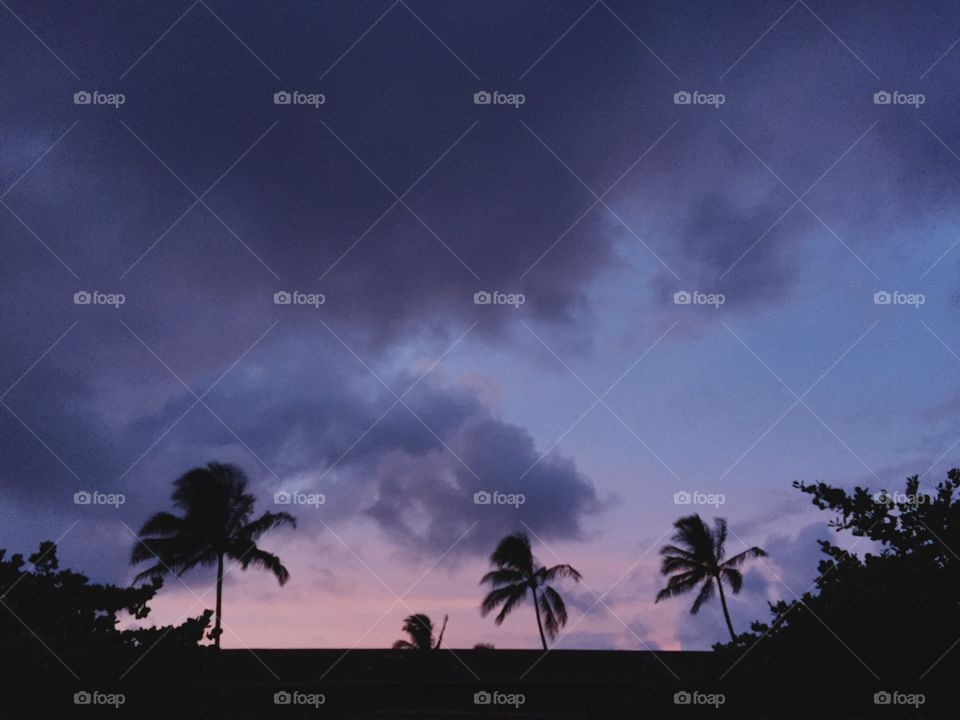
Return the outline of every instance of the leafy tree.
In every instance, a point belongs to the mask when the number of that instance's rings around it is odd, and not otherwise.
[[[212,614],[209,610],[176,626],[119,629],[125,617],[143,621],[150,612],[148,603],[162,586],[161,579],[138,587],[120,587],[90,583],[86,575],[60,567],[55,544],[45,540],[29,558],[0,549],[0,693],[2,717],[73,717],[72,695],[77,677],[107,688],[123,675],[126,688],[162,680],[169,683],[186,682],[200,663],[202,648],[198,647]],[[156,706],[161,717],[169,717],[162,702]]]
[[[743,577],[738,568],[749,558],[763,557],[767,553],[755,546],[726,560],[727,523],[723,518],[715,518],[713,532],[697,514],[681,518],[675,522],[676,533],[672,537],[674,544],[664,546],[660,552],[663,557],[661,572],[664,576],[670,576],[666,587],[657,593],[656,602],[688,593],[699,586],[700,590],[695,599],[690,612],[695,615],[704,603],[713,597],[715,588],[718,592],[725,620],[732,639],[736,640],[726,601],[723,583],[727,582],[735,595],[742,589]]]
[[[570,578],[577,582],[582,578],[581,574],[568,564],[557,565],[549,568],[539,565],[533,556],[529,539],[526,534],[521,532],[504,537],[490,557],[490,563],[496,568],[483,576],[479,584],[490,584],[493,588],[486,596],[481,605],[481,614],[485,617],[498,606],[500,610],[494,621],[498,626],[527,597],[528,591],[531,595],[543,648],[547,650],[547,637],[553,640],[567,621],[567,611],[562,597],[549,583],[561,578]]]
[[[272,572],[282,587],[289,578],[289,572],[277,556],[258,547],[256,541],[269,530],[285,525],[296,527],[295,518],[289,514],[267,512],[252,520],[255,498],[247,491],[248,479],[241,469],[233,465],[211,462],[206,467],[191,469],[174,482],[173,504],[183,512],[182,516],[163,511],[154,514],[140,530],[141,539],[134,545],[131,558],[133,564],[149,561],[155,564],[138,574],[137,580],[158,578],[170,573],[180,575],[198,566],[217,566],[215,626],[210,636],[220,648],[222,609],[222,592],[225,558],[233,559],[244,570],[253,565]]]
[[[938,697],[951,698],[958,665],[950,650],[960,635],[960,492],[960,470],[954,469],[930,493],[921,492],[918,475],[907,478],[903,492],[874,491],[856,486],[852,491],[819,483],[794,482],[794,487],[811,497],[813,505],[834,515],[827,525],[845,536],[842,545],[826,540],[817,541],[824,555],[818,566],[818,580],[798,596],[769,604],[773,620],[768,623],[757,622],[735,642],[715,648],[737,666],[745,685],[781,687],[786,676],[793,679],[795,694],[791,701],[802,702],[813,686],[821,693],[870,698],[878,689],[927,693],[928,705]],[[783,703],[782,692],[775,702]]]
[[[444,621],[436,641],[434,639],[434,629],[431,618],[425,614],[413,614],[404,619],[403,631],[409,635],[409,640],[399,640],[394,643],[393,648],[398,649],[432,650],[440,647],[447,622],[449,616],[444,616]]]

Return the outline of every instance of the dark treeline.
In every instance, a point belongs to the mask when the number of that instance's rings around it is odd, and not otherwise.
[[[672,543],[661,549],[663,574],[669,578],[657,601],[695,592],[691,613],[717,596],[731,640],[714,646],[710,668],[720,668],[697,679],[703,692],[723,692],[728,700],[716,713],[756,713],[771,717],[805,716],[811,707],[830,707],[830,716],[873,717],[882,712],[915,717],[938,717],[942,704],[952,702],[952,686],[960,661],[960,556],[960,470],[951,470],[930,494],[920,493],[918,477],[909,478],[902,492],[849,491],[824,484],[793,484],[831,517],[830,526],[858,540],[857,552],[829,541],[819,541],[822,554],[816,585],[799,597],[770,604],[770,618],[754,622],[749,631],[737,634],[729,615],[725,593],[741,591],[741,565],[765,554],[759,547],[727,558],[725,520],[715,519],[712,528],[696,514],[678,519]],[[79,572],[59,567],[56,545],[45,541],[29,557],[0,551],[0,718],[93,717],[98,710],[75,706],[72,692],[87,687],[152,699],[149,704],[109,709],[105,717],[219,717],[217,693],[203,682],[220,660],[223,567],[226,560],[268,571],[282,585],[290,575],[279,558],[257,547],[257,540],[273,528],[296,525],[288,513],[256,513],[244,474],[235,467],[213,463],[185,474],[174,483],[173,512],[159,512],[148,519],[131,554],[134,564],[150,563],[131,588],[92,583]],[[567,564],[546,567],[537,562],[528,536],[518,532],[503,539],[490,555],[491,570],[479,581],[490,589],[477,603],[483,616],[495,612],[495,624],[522,606],[536,624],[544,652],[567,623],[567,609],[557,584],[579,582],[582,573]],[[152,601],[168,579],[199,566],[218,568],[215,606],[173,626],[121,631],[120,620],[127,614],[146,625]],[[396,651],[429,650],[424,659],[449,649],[442,643],[448,617],[437,627],[426,614],[407,616],[401,629],[408,637],[393,644]],[[618,707],[615,698],[606,697],[603,718],[636,716],[637,707]],[[637,677],[637,687],[665,693],[651,678]],[[478,645],[495,656],[511,652]],[[318,613],[311,622],[337,622]],[[882,707],[884,692],[897,707]]]

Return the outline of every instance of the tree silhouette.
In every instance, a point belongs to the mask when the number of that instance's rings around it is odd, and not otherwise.
[[[163,583],[160,579],[131,588],[93,583],[84,573],[61,566],[54,542],[43,541],[37,551],[27,556],[0,548],[0,712],[0,718],[73,717],[78,711],[72,701],[75,675],[82,674],[83,682],[93,687],[107,687],[123,674],[131,692],[152,692],[150,707],[136,713],[139,719],[191,716],[187,693],[169,693],[168,687],[183,687],[197,677],[206,648],[199,647],[213,612],[208,610],[175,626],[147,626],[151,601]],[[150,687],[160,677],[164,687]],[[134,626],[123,629],[130,619],[137,621]]]
[[[481,613],[484,617],[499,606],[501,610],[494,620],[497,625],[501,624],[509,613],[531,593],[539,631],[544,650],[548,649],[546,637],[554,639],[567,620],[566,606],[562,598],[548,583],[561,578],[571,578],[578,583],[582,575],[568,564],[557,565],[550,568],[538,565],[532,553],[529,539],[525,533],[520,532],[504,537],[490,557],[490,562],[496,568],[483,576],[479,584],[490,584],[493,588],[486,596],[481,605]]]
[[[771,620],[752,623],[752,633],[742,633],[737,642],[718,647],[729,662],[747,654],[751,670],[743,678],[776,691],[778,678],[790,676],[807,682],[800,687],[838,696],[842,693],[871,692],[876,673],[891,687],[913,687],[922,668],[928,701],[939,695],[948,703],[954,698],[958,661],[948,649],[960,634],[960,560],[956,553],[960,545],[960,469],[950,469],[943,480],[922,490],[919,476],[908,477],[904,486],[894,491],[865,487],[843,488],[821,483],[794,482],[794,487],[809,496],[814,506],[832,515],[827,525],[845,539],[817,539],[822,554],[814,586],[795,598],[770,604]],[[835,632],[855,654],[841,650]]]
[[[159,578],[169,573],[180,575],[195,567],[217,565],[215,626],[210,635],[216,647],[220,647],[222,611],[222,591],[225,557],[237,561],[243,570],[253,565],[272,572],[282,586],[289,579],[289,572],[277,556],[259,548],[255,542],[269,530],[284,525],[296,526],[295,518],[287,513],[265,513],[255,520],[251,520],[255,499],[247,490],[248,479],[241,469],[233,465],[211,462],[207,466],[190,470],[175,481],[172,499],[175,506],[184,512],[182,517],[163,511],[154,514],[140,530],[141,539],[134,546],[131,557],[132,564],[155,560],[155,564],[137,575],[136,580]]]
[[[690,612],[695,615],[702,605],[712,597],[715,586],[719,593],[722,609],[731,638],[736,642],[736,637],[729,614],[723,586],[724,581],[728,582],[733,593],[738,594],[742,588],[743,576],[737,568],[747,559],[766,556],[765,551],[755,546],[726,560],[725,542],[727,535],[727,523],[723,518],[715,518],[713,532],[697,514],[681,518],[675,522],[676,533],[672,537],[674,544],[664,546],[659,553],[663,556],[661,574],[670,577],[666,587],[657,593],[656,603],[667,598],[679,596],[701,586]]]
[[[449,616],[445,616],[440,632],[435,642],[433,636],[434,630],[432,621],[428,615],[419,613],[408,616],[404,621],[403,630],[409,636],[409,640],[398,640],[393,645],[394,649],[431,650],[440,648]]]

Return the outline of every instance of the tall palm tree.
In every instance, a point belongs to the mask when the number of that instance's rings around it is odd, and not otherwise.
[[[676,533],[672,537],[674,544],[664,546],[659,553],[663,556],[661,574],[670,577],[666,587],[657,593],[656,602],[687,593],[702,584],[690,612],[695,615],[702,605],[713,596],[715,586],[718,591],[723,612],[731,638],[736,642],[736,636],[731,621],[724,592],[723,581],[727,582],[735,595],[742,589],[743,575],[738,569],[748,558],[766,557],[766,552],[755,546],[726,560],[725,542],[727,535],[727,522],[721,518],[715,518],[712,532],[698,514],[682,517],[675,522]]]
[[[245,570],[251,565],[271,571],[282,586],[289,578],[289,572],[277,556],[259,548],[255,542],[269,530],[284,525],[296,526],[295,518],[286,512],[276,513],[266,512],[256,519],[251,521],[255,499],[247,490],[248,480],[244,472],[234,465],[211,462],[207,466],[192,469],[174,481],[173,504],[183,512],[182,517],[165,511],[156,513],[140,529],[140,539],[134,546],[131,557],[132,565],[147,561],[157,561],[153,565],[137,575],[135,580],[161,577],[169,573],[180,575],[197,566],[217,566],[215,627],[210,635],[216,647],[220,647],[222,608],[222,592],[225,557],[234,560]]]
[[[544,650],[548,649],[546,636],[553,640],[568,620],[564,600],[548,583],[560,578],[571,578],[578,583],[582,575],[568,564],[557,565],[550,568],[538,565],[532,554],[529,537],[524,533],[520,532],[504,537],[490,557],[490,563],[497,568],[484,575],[479,584],[490,584],[493,588],[486,596],[481,605],[481,613],[484,617],[497,607],[502,606],[494,621],[499,626],[511,611],[531,592],[539,631]]]
[[[433,637],[434,629],[430,617],[425,614],[418,613],[409,616],[404,620],[403,631],[409,636],[410,640],[398,640],[393,645],[393,649],[431,650],[440,648],[449,616],[445,616],[440,632],[435,643]]]

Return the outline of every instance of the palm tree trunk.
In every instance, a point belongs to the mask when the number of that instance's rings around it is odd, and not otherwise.
[[[222,632],[221,626],[222,606],[222,589],[224,562],[223,553],[218,556],[216,595],[216,606],[214,634],[214,643],[216,648],[220,650],[220,639]]]
[[[536,588],[533,588],[533,602],[535,609],[539,632],[541,639],[544,651],[549,650],[545,639],[537,597],[537,592]]]
[[[726,601],[721,579],[718,575],[715,579],[717,583],[722,607],[727,626],[732,639],[735,643],[737,638],[732,625]]]

